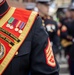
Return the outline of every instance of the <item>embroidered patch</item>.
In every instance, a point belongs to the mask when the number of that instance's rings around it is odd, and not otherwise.
[[[46,62],[49,66],[54,67],[56,66],[56,64],[53,53],[52,48],[50,44],[50,41],[48,39],[48,45],[45,50],[46,60]]]
[[[46,27],[47,31],[53,32],[56,28],[54,24],[48,24]]]
[[[0,61],[5,55],[5,47],[1,42],[0,45]]]

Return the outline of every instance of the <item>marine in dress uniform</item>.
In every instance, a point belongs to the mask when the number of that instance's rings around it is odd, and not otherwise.
[[[60,40],[58,34],[57,35],[58,29],[57,23],[51,18],[52,17],[48,15],[49,6],[51,2],[51,0],[35,0],[37,1],[37,5],[39,10],[40,15],[42,18],[42,23],[44,24],[42,24],[47,32],[50,38],[50,40],[52,44],[53,49],[55,53],[58,52],[60,44]],[[40,8],[42,5],[44,5],[47,11],[43,10],[43,8]],[[45,13],[44,14],[44,12],[45,12]],[[41,16],[41,14],[42,14],[42,15]],[[39,7],[39,6],[40,6],[40,7]]]
[[[63,38],[65,36],[63,35],[64,31],[65,25],[70,25],[70,24],[72,21],[71,14],[70,16],[70,11],[68,9],[65,14],[67,14],[67,16],[60,21],[61,25],[60,29],[61,33],[60,38],[61,36],[61,43],[63,47],[65,50],[65,55],[69,54],[68,53],[68,49],[66,49],[70,46],[69,42],[66,42],[68,41]]]
[[[42,25],[42,23],[41,19],[36,12],[32,11],[30,11],[23,9],[13,7],[9,7],[6,1],[4,0],[0,3],[0,75],[28,75],[30,73],[32,75],[59,75],[58,70],[59,72],[59,68],[57,63],[54,57],[48,36],[44,29]]]
[[[72,3],[69,8],[70,11],[72,16],[71,15],[71,19],[69,19],[65,20],[64,25],[63,24],[61,31],[62,29],[62,37],[65,39],[63,41],[64,45],[66,48],[67,53],[69,57],[68,61],[69,65],[70,73],[72,75],[74,75],[74,14],[73,16],[74,12],[74,3]]]

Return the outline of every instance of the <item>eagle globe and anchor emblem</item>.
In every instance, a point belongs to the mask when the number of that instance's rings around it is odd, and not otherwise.
[[[5,55],[5,47],[1,42],[0,45],[0,61]]]

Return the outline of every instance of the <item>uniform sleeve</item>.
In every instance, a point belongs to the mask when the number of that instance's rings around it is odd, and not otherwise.
[[[33,33],[32,44],[31,59],[30,57],[31,64],[30,62],[31,66],[31,75],[58,75],[58,66],[55,59],[54,58],[54,57],[51,46],[50,47],[50,42],[48,38],[48,36],[44,29],[42,25],[42,22],[40,18],[38,17],[35,22],[34,25],[33,29],[34,29]]]

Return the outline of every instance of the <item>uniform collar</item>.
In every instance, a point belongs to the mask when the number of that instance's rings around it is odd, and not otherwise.
[[[9,9],[9,7],[6,1],[5,0],[1,3],[0,4],[0,18],[2,18],[6,13]]]

